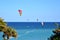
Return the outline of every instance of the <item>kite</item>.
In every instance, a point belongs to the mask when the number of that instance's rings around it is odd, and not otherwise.
[[[22,15],[22,10],[18,10],[18,11],[20,15],[21,17]]]

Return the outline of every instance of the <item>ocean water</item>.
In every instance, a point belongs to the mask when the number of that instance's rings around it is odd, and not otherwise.
[[[55,22],[45,22],[43,27],[40,22],[7,22],[8,26],[12,26],[10,27],[15,28],[16,32],[17,30],[18,36],[16,40],[48,40],[48,38],[54,33],[52,31],[56,28],[57,28],[54,23]],[[0,40],[2,40],[2,37],[3,33],[1,31],[0,33]],[[11,37],[10,40],[15,40],[15,38]]]

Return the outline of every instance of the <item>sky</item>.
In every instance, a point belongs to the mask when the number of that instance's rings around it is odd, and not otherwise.
[[[38,22],[60,22],[60,0],[0,0],[0,17],[2,17],[5,21],[10,22],[37,22],[37,20],[38,18]],[[22,16],[20,16],[18,10],[21,9],[22,11]]]

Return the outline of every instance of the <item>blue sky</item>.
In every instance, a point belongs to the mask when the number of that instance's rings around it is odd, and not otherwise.
[[[10,22],[37,22],[37,20],[35,19],[39,19],[39,22],[43,22],[41,21],[48,22],[60,22],[60,0],[0,0],[0,18],[1,16],[4,20],[5,18],[5,21]],[[22,12],[22,16],[19,15],[18,10],[21,9],[22,9],[23,13]]]

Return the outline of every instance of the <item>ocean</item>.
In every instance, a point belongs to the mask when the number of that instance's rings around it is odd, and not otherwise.
[[[52,31],[57,28],[55,24],[53,23],[55,22],[44,22],[44,25],[42,27],[41,22],[7,22],[7,25],[13,28],[17,31],[18,35],[17,39],[16,40],[44,40],[48,40],[48,39],[52,34],[53,36],[53,32]],[[1,31],[0,33],[0,40],[2,40],[2,37],[3,33]],[[12,37],[11,36],[10,40],[15,40],[15,39]],[[58,22],[59,23],[60,25],[60,22]]]

